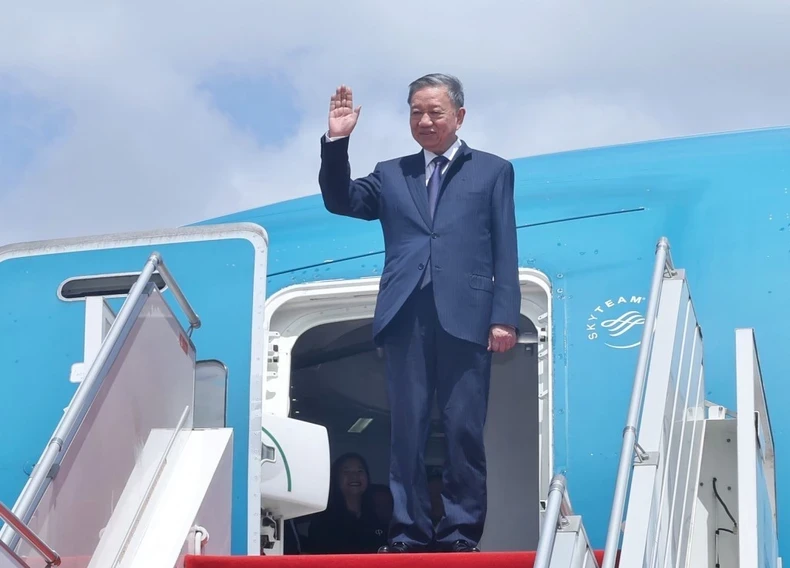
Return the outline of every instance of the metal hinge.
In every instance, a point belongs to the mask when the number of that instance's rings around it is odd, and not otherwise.
[[[633,465],[636,466],[658,466],[659,456],[660,456],[659,452],[647,452],[637,443],[635,443],[635,453]]]
[[[279,342],[280,334],[277,332],[269,332],[267,346],[268,346],[267,359],[267,380],[273,380],[278,378],[279,374],[279,363],[280,359],[279,346]]]
[[[280,540],[279,525],[270,511],[266,510],[261,510],[261,549],[270,549],[274,547],[275,543]]]

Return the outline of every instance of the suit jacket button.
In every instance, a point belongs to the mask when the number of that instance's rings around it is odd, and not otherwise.
[[[434,233],[431,234],[433,235],[431,235],[433,239],[439,238],[438,237],[438,235]]]
[[[424,266],[421,262],[418,267],[419,270],[423,270],[424,268]]]

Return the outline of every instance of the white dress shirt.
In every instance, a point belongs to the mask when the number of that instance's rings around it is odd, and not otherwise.
[[[457,138],[456,139],[449,149],[441,154],[449,160],[444,166],[441,174],[443,177],[461,146],[461,140]],[[428,150],[424,149],[423,151],[426,165],[426,187],[435,167],[432,161],[438,155]]]

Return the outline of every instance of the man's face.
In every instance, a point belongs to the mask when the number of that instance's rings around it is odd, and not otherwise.
[[[461,127],[465,114],[465,109],[456,109],[445,87],[428,87],[415,92],[410,102],[410,124],[413,137],[423,148],[437,154],[443,154],[452,144],[456,138],[456,133]]]

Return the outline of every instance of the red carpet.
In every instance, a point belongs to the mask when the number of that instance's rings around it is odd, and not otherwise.
[[[534,564],[535,552],[490,552],[492,553],[424,554],[360,555],[321,555],[252,557],[238,556],[230,557],[190,556],[185,557],[185,568],[372,568],[492,568],[530,568]],[[602,560],[603,552],[596,552],[599,564]]]

